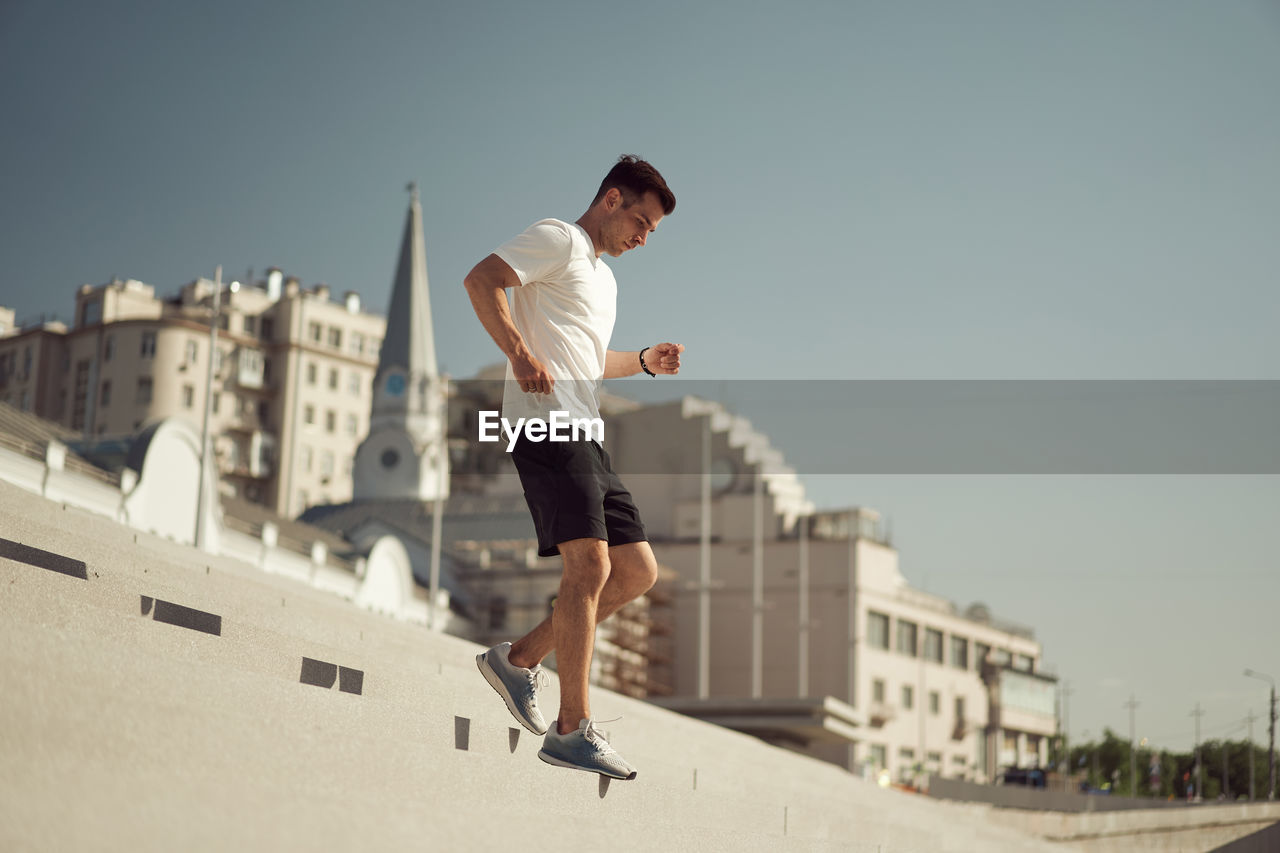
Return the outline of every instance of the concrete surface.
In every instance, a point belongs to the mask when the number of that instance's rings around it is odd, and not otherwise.
[[[519,729],[475,668],[476,645],[360,610],[336,596],[153,537],[0,483],[0,539],[84,563],[83,577],[39,567],[44,558],[10,548],[0,567],[0,849],[8,851],[159,850],[538,850],[859,851],[1061,851],[1076,850],[991,821],[989,807],[938,802],[874,786],[829,765],[765,745],[755,739],[597,689],[592,698],[599,718],[623,717],[608,726],[617,749],[640,769],[637,781],[621,782],[547,766],[535,758],[541,740]],[[554,679],[545,706],[557,703]]]

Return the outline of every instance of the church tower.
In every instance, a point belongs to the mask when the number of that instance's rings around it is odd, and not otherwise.
[[[411,196],[387,318],[387,328],[376,372],[369,433],[355,452],[353,501],[403,499],[432,500],[449,496],[449,476],[444,413],[446,386],[437,369],[426,267],[421,205],[416,184],[409,184]]]

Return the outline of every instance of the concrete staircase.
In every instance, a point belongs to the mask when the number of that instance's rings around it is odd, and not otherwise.
[[[602,718],[617,717],[612,742],[639,770],[638,780],[625,783],[545,765],[535,757],[541,741],[518,727],[473,665],[479,646],[358,609],[335,595],[142,533],[0,482],[0,849],[7,851],[160,850],[431,850],[892,851],[1065,851],[1070,849],[988,821],[989,807],[943,803],[876,787],[836,768],[606,691],[593,692],[593,709]],[[543,707],[556,707],[554,679]]]

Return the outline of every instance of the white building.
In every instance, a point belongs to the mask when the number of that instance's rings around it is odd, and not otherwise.
[[[1056,731],[1055,680],[1040,672],[1041,648],[1030,629],[995,620],[981,604],[962,610],[948,601],[911,587],[898,568],[898,555],[885,536],[878,514],[868,509],[814,512],[799,482],[765,438],[715,404],[689,399],[616,413],[609,422],[611,456],[636,497],[660,562],[677,571],[675,698],[667,705],[787,744],[854,770],[888,770],[895,781],[909,782],[924,773],[981,781],[993,781],[1005,767],[1048,766],[1048,740]],[[703,469],[711,472],[710,520],[704,561],[701,489]],[[700,461],[705,436],[708,458]]]

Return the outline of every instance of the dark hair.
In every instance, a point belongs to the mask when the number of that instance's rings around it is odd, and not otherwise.
[[[598,203],[611,188],[618,188],[623,196],[625,206],[629,206],[641,198],[647,192],[653,192],[659,200],[663,209],[664,215],[669,215],[674,209],[676,202],[675,197],[658,171],[648,162],[634,155],[623,154],[611,169],[602,182],[592,204]]]

